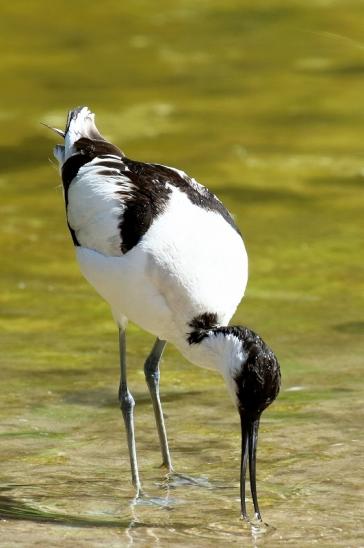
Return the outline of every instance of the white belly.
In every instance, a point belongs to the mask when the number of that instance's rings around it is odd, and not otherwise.
[[[206,312],[217,313],[219,323],[226,325],[231,318],[244,293],[247,281],[248,269],[247,256],[241,237],[218,213],[205,210],[191,203],[186,195],[175,189],[166,210],[157,218],[137,246],[121,257],[107,256],[82,246],[77,248],[77,257],[83,274],[112,308],[115,319],[121,323],[125,317],[162,339],[169,340],[178,346],[185,340],[189,322],[196,316]]]

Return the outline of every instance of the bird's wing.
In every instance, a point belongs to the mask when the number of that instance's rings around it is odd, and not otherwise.
[[[145,167],[150,165],[131,161],[120,155],[116,155],[114,150],[108,151],[106,147],[108,143],[104,141],[100,143],[100,149],[95,142],[89,143],[83,138],[81,143],[75,143],[79,151],[67,159],[62,168],[62,176],[64,189],[68,223],[75,244],[95,250],[105,254],[117,256],[128,252],[136,245],[147,231],[156,217],[163,212],[164,207],[168,201],[171,190],[165,183],[157,178]]]
[[[129,167],[131,171],[136,170],[141,174],[141,183],[147,181],[162,188],[166,187],[170,189],[176,188],[185,194],[192,203],[205,210],[217,212],[240,234],[239,230],[232,216],[226,208],[218,198],[204,186],[202,185],[182,171],[171,167],[160,164],[153,164],[138,162],[124,158],[125,162]]]

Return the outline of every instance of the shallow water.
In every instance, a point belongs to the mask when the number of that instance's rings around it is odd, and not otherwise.
[[[364,148],[363,81],[364,68],[363,3],[358,1],[223,1],[131,2],[63,3],[58,15],[52,15],[45,0],[32,3],[19,1],[2,6],[0,46],[1,95],[0,117],[1,259],[2,285],[1,303],[0,486],[0,546],[187,546],[236,545],[363,546],[361,518],[362,448],[363,278],[362,242],[359,224],[363,215]],[[233,212],[243,232],[250,257],[250,278],[247,294],[234,319],[255,329],[274,347],[282,365],[283,383],[280,399],[263,415],[258,456],[258,493],[266,527],[250,527],[239,520],[239,421],[219,377],[189,364],[169,346],[162,364],[162,395],[175,470],[194,478],[197,482],[165,481],[142,365],[154,339],[131,324],[128,330],[129,382],[136,401],[136,429],[141,475],[148,498],[141,504],[133,501],[125,437],[117,399],[118,369],[117,334],[107,307],[79,275],[64,221],[63,201],[51,150],[55,140],[38,122],[63,125],[67,108],[86,103],[97,112],[99,127],[131,157],[179,166],[215,191]]]

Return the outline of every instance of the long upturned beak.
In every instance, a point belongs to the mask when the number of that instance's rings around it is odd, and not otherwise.
[[[249,456],[249,469],[250,485],[256,519],[261,520],[261,516],[259,508],[256,487],[256,453],[260,415],[253,417],[242,412],[240,412],[242,439],[241,466],[240,482],[241,514],[244,519],[248,520],[246,508],[245,493],[246,473],[248,458]]]

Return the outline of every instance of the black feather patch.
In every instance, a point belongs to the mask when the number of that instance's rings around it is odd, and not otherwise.
[[[122,253],[124,254],[137,245],[140,240],[150,227],[153,221],[164,209],[169,197],[170,191],[146,181],[142,184],[124,198],[127,206],[122,216],[119,226],[122,241],[121,248]],[[128,177],[134,182],[134,177],[127,172]],[[120,194],[124,197],[122,190]]]
[[[66,193],[70,184],[77,174],[80,168],[87,163],[91,161],[91,158],[84,154],[76,154],[71,156],[70,156],[62,166],[62,179],[65,192]]]
[[[217,314],[215,313],[206,312],[204,313],[199,315],[195,317],[189,322],[189,326],[196,330],[206,329],[210,329],[217,326],[218,324]]]
[[[207,336],[207,331],[218,326],[218,318],[216,313],[205,312],[193,318],[188,325],[193,329],[188,335],[187,340],[189,344],[197,344]]]
[[[118,147],[107,141],[99,139],[91,139],[83,137],[74,143],[75,148],[79,151],[92,159],[99,156],[106,155],[111,155],[123,158],[124,154]]]
[[[239,410],[246,415],[257,418],[265,408],[269,406],[276,398],[279,392],[281,379],[280,369],[278,361],[274,353],[268,345],[255,333],[247,328],[239,328],[241,332],[241,339],[243,343],[243,348],[247,355],[242,365],[240,372],[236,375],[235,379],[237,387],[237,394],[239,405]]]
[[[201,185],[196,186],[192,179],[186,175],[182,176],[177,172],[169,167],[158,164],[151,164],[138,162],[125,158],[124,161],[131,171],[137,170],[141,179],[141,185],[146,180],[152,181],[156,184],[164,185],[168,183],[185,193],[193,204],[209,211],[214,211],[218,213],[240,234],[240,232],[231,215],[219,199],[206,188]]]

